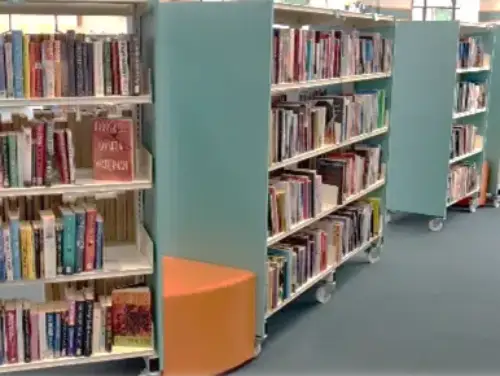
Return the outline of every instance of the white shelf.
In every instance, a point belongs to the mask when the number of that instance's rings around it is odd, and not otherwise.
[[[98,353],[89,357],[68,357],[53,359],[47,359],[39,361],[35,361],[28,363],[6,364],[0,366],[0,373],[7,373],[23,371],[37,370],[63,366],[84,365],[94,363],[120,360],[124,359],[156,357],[156,353],[153,349],[128,347],[114,347],[114,351],[111,353]],[[75,372],[69,372],[69,374],[73,374]]]
[[[136,244],[121,244],[105,247],[103,251],[103,269],[70,275],[59,275],[55,278],[30,280],[0,281],[0,287],[21,286],[26,286],[43,283],[63,283],[81,281],[98,280],[123,277],[149,275],[153,274],[153,264],[152,260],[153,250],[153,244],[146,231],[141,226],[139,236],[140,236],[139,249]]]
[[[478,186],[477,188],[469,192],[463,196],[459,198],[452,201],[447,202],[447,207],[454,205],[460,201],[470,197],[479,192],[480,188]]]
[[[288,231],[282,232],[267,238],[267,245],[268,247],[305,228],[309,226],[323,218],[348,205],[362,198],[368,194],[383,186],[385,183],[385,179],[381,179],[374,184],[356,194],[349,197],[341,204],[328,207],[315,217],[304,220],[298,223],[293,225]]]
[[[479,154],[484,150],[481,148],[479,148],[472,151],[473,152],[466,153],[449,160],[449,164],[451,165],[461,161],[475,155]]]
[[[97,97],[93,96],[87,97],[65,97],[43,98],[6,98],[0,99],[0,108],[22,107],[31,106],[94,106],[117,105],[135,105],[152,103],[152,99],[151,95],[129,96],[118,96],[107,96]]]
[[[269,168],[269,172],[282,168],[293,165],[302,161],[307,160],[338,149],[355,144],[356,143],[384,134],[388,132],[389,128],[387,126],[375,130],[371,132],[356,136],[346,141],[336,144],[325,145],[320,148],[306,152],[301,154],[277,163],[272,164]]]
[[[393,25],[395,22],[395,17],[391,16],[375,14],[376,13],[359,13],[333,9],[309,6],[288,4],[276,2],[274,3],[275,23],[286,23],[286,21],[290,21],[296,24],[316,24],[326,22],[331,26],[342,25],[356,27],[379,27]]]
[[[471,73],[478,72],[490,71],[490,67],[489,66],[485,66],[483,67],[478,67],[462,68],[458,68],[456,72],[459,74]]]
[[[105,195],[111,193],[115,193],[134,190],[144,190],[152,188],[153,184],[152,179],[152,157],[146,149],[142,148],[138,150],[139,160],[138,170],[135,177],[132,181],[123,182],[119,181],[98,181],[92,179],[92,171],[89,169],[76,169],[76,179],[75,184],[57,184],[49,186],[18,187],[4,188],[0,188],[0,199],[4,198],[22,196],[56,195],[61,194],[65,195],[67,201],[69,197],[76,198],[80,196],[88,196]]]
[[[368,241],[357,248],[353,250],[343,257],[340,263],[336,266],[330,266],[315,276],[312,277],[306,282],[297,289],[290,297],[285,300],[275,308],[267,312],[265,318],[267,319],[282,309],[296,299],[330,274],[337,268],[346,262],[357,254],[366,250],[379,239],[381,235],[378,235],[373,237]]]
[[[471,116],[478,114],[483,113],[487,111],[487,108],[485,107],[483,108],[475,109],[463,112],[455,113],[453,114],[453,118],[454,120]]]
[[[273,84],[271,88],[271,93],[274,94],[281,93],[289,91],[298,90],[310,89],[323,87],[331,85],[373,80],[387,78],[391,76],[391,72],[385,72],[381,73],[378,73],[355,75],[350,76],[338,77],[328,79],[312,80],[302,82],[294,83],[287,83]]]

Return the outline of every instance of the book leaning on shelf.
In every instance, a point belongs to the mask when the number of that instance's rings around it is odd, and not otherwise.
[[[71,31],[64,33],[30,35],[14,29],[12,32],[0,35],[0,98],[38,98],[127,95],[141,95],[142,91],[139,42],[137,36],[91,36]]]
[[[477,82],[472,80],[470,81],[462,81],[457,83],[455,91],[455,112],[464,112],[474,110],[484,109],[486,107],[487,95],[487,84],[483,82]]]
[[[382,223],[379,198],[368,198],[346,207],[325,218],[303,231],[299,232],[268,248],[268,292],[267,307],[268,311],[278,308],[284,301],[292,296],[303,285],[323,271],[330,267],[339,265],[344,258],[361,246],[365,245],[382,231]]]
[[[56,211],[57,215],[51,210],[43,210],[39,212],[39,220],[29,221],[21,220],[19,212],[13,211],[8,213],[7,220],[1,227],[0,236],[0,281],[10,281],[48,279],[55,278],[59,275],[70,275],[86,271],[100,270],[103,266],[104,228],[103,219],[93,204],[84,204],[72,206],[62,206]]]
[[[454,202],[463,198],[467,197],[468,194],[479,188],[479,171],[476,163],[463,163],[461,164],[453,165],[450,169],[448,176],[448,202]]]
[[[331,153],[317,159],[315,168],[308,168],[286,169],[279,174],[270,178],[268,194],[268,232],[270,236],[287,231],[294,225],[304,220],[313,218],[322,212],[342,204],[348,199],[382,179],[384,175],[384,166],[382,162],[382,151],[380,146],[356,145],[351,151]]]
[[[152,348],[152,329],[151,296],[148,287],[132,287],[121,289],[114,289],[110,295],[97,295],[92,287],[78,289],[72,286],[62,286],[64,290],[59,300],[45,303],[37,303],[20,300],[10,300],[2,302],[0,313],[0,364],[26,363],[68,357],[87,357],[101,353],[112,353],[117,347]]]
[[[310,80],[325,79],[346,76],[375,73],[390,72],[392,65],[392,41],[382,37],[380,33],[366,33],[355,30],[350,31],[344,30],[317,31],[301,29],[275,27],[274,31],[273,46],[272,83],[278,84]]]
[[[307,152],[329,145],[334,145],[347,142],[357,136],[364,135],[386,126],[387,113],[386,108],[386,90],[376,90],[351,94],[327,95],[317,96],[307,100],[293,102],[287,101],[276,101],[271,109],[270,140],[270,164],[281,162]]]

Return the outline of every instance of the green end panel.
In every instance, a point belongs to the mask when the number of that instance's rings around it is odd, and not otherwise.
[[[158,7],[155,70],[155,97],[156,127],[161,129],[156,138],[156,169],[158,249],[159,258],[166,255],[239,268],[255,272],[258,278],[257,295],[257,335],[264,335],[264,323],[266,266],[268,133],[270,99],[270,73],[272,26],[272,2],[255,0],[232,2],[181,2],[160,3]]]
[[[492,31],[494,39],[489,89],[488,109],[487,118],[488,127],[486,131],[486,158],[489,164],[490,170],[490,174],[488,192],[497,196],[498,186],[498,175],[500,156],[500,108],[499,104],[500,98],[500,29],[497,28]]]
[[[389,210],[433,216],[444,216],[446,209],[446,194],[454,92],[459,27],[457,22],[407,22],[401,21],[396,23],[395,44],[395,57],[392,86],[388,173],[387,206]]]

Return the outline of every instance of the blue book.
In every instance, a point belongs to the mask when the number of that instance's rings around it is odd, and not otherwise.
[[[54,356],[56,357],[60,357],[62,352],[62,340],[61,336],[62,324],[62,313],[60,312],[56,312],[54,318],[55,319],[54,326]]]
[[[63,256],[62,254],[63,262],[63,273],[67,275],[73,274],[75,269],[76,263],[76,241],[75,237],[76,229],[76,222],[75,213],[71,210],[67,208],[62,207],[60,210],[62,218],[63,226]]]
[[[22,278],[21,268],[20,241],[20,226],[19,215],[16,213],[10,213],[9,217],[10,239],[12,256],[13,268],[13,272],[14,280],[21,280]]]
[[[5,59],[4,50],[4,39],[3,35],[0,35],[0,96],[1,98],[5,98],[7,94],[6,81]]]
[[[24,85],[23,62],[23,34],[21,30],[12,30],[12,52],[13,70],[13,74],[14,94],[15,98],[24,98]]]
[[[55,346],[54,347],[55,333],[54,334],[55,326],[55,313],[53,312],[49,312],[47,313],[46,314],[46,334],[47,348],[48,352],[54,354]]]
[[[96,261],[95,269],[100,271],[103,267],[103,258],[104,236],[104,227],[102,215],[98,214],[96,218],[95,242],[95,263]]]
[[[285,247],[281,249],[277,248],[268,248],[268,256],[278,256],[284,258],[284,263],[282,272],[283,274],[283,290],[284,288],[282,299],[288,299],[295,290],[295,283],[293,283],[294,270],[294,266],[296,263],[296,255],[291,248],[289,250]]]
[[[85,245],[86,218],[86,213],[84,208],[80,207],[72,207],[73,211],[75,215],[75,229],[76,255],[75,272],[80,273],[84,271]]]

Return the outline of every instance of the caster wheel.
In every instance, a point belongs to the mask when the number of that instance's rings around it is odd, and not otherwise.
[[[431,220],[430,220],[428,225],[430,230],[434,232],[438,232],[441,231],[444,225],[444,222],[442,218],[435,218]]]
[[[477,209],[478,205],[478,200],[476,199],[472,199],[474,200],[471,200],[469,207],[469,212],[471,213],[475,213]]]
[[[261,343],[257,343],[256,345],[255,343],[254,352],[254,357],[257,358],[260,354],[262,350],[262,346]]]
[[[492,204],[493,202],[493,207],[495,208],[499,208],[500,206],[500,198],[498,197],[494,197],[493,201]]]
[[[368,250],[367,255],[368,260],[370,264],[372,264],[377,263],[380,259],[381,251],[380,244]]]
[[[315,295],[316,301],[322,304],[326,304],[331,298],[335,285],[332,283],[326,283],[316,289]]]

